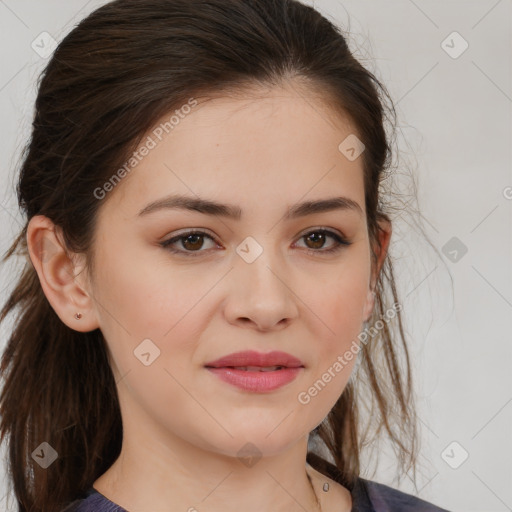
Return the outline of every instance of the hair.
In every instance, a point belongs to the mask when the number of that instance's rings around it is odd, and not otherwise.
[[[118,0],[103,5],[83,20],[63,39],[39,77],[31,135],[22,153],[17,195],[26,223],[4,256],[2,262],[17,254],[25,258],[23,270],[0,313],[0,323],[11,313],[17,313],[0,364],[4,382],[0,397],[0,441],[8,440],[8,469],[19,511],[56,512],[80,496],[114,463],[121,450],[123,429],[115,379],[111,369],[108,349],[101,331],[77,332],[63,323],[48,302],[27,251],[27,224],[34,215],[46,215],[60,230],[68,250],[86,255],[86,268],[92,275],[95,226],[101,202],[94,194],[131,156],[134,149],[158,120],[193,97],[213,97],[243,91],[252,86],[279,86],[295,82],[320,96],[340,115],[349,116],[366,148],[362,155],[367,223],[373,265],[379,242],[379,220],[390,220],[391,201],[380,193],[382,183],[391,172],[393,131],[396,113],[388,91],[353,55],[341,30],[311,7],[294,0]],[[376,303],[368,325],[382,324],[360,348],[358,364],[339,399],[323,421],[309,435],[325,449],[325,456],[308,446],[307,461],[324,475],[332,474],[350,490],[361,473],[361,454],[383,433],[394,448],[402,471],[414,470],[419,446],[410,361],[400,310],[390,319],[387,314],[392,304],[399,304],[391,256],[388,252],[375,284]],[[36,464],[30,454],[45,440],[59,455],[47,470]],[[362,420],[365,409],[370,417],[364,430]]]

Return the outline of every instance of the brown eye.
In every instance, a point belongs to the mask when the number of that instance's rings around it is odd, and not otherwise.
[[[197,234],[191,234],[184,237],[182,237],[182,244],[185,249],[190,250],[195,250],[200,249],[203,245],[204,241],[203,239],[203,235]]]
[[[160,243],[161,246],[174,253],[192,256],[199,255],[208,251],[200,249],[204,249],[204,243],[205,239],[209,239],[213,242],[212,246],[216,245],[214,239],[206,233],[201,231],[194,231],[190,232],[186,232]],[[179,242],[181,242],[181,248],[178,246],[174,246]]]
[[[325,233],[321,232],[312,232],[312,233],[304,237],[307,241],[311,241],[312,245],[308,247],[314,249],[318,249],[322,248],[322,247],[325,242],[326,238]]]
[[[353,242],[350,242],[335,232],[325,229],[319,229],[321,228],[310,231],[300,238],[305,241],[308,253],[327,254],[333,253],[339,250],[344,246],[349,246]],[[334,244],[332,244],[330,248],[322,249],[328,238],[334,239]]]

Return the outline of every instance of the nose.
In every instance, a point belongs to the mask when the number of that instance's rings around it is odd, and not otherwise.
[[[241,327],[251,328],[260,331],[280,330],[290,324],[298,315],[297,296],[293,289],[290,277],[290,272],[283,270],[283,265],[278,265],[277,260],[278,259],[265,250],[253,263],[248,263],[241,258],[235,261],[235,267],[230,274],[230,279],[227,299],[224,313],[228,321]]]

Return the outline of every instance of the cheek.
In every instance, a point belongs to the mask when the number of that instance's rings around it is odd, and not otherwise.
[[[359,254],[359,259],[354,258],[355,263],[351,265],[340,265],[335,272],[333,268],[329,269],[329,277],[317,274],[317,283],[314,287],[309,283],[306,303],[312,312],[309,317],[316,327],[310,329],[316,341],[314,353],[312,357],[312,383],[319,381],[317,388],[312,390],[312,395],[318,392],[317,404],[323,403],[322,409],[332,407],[345,387],[356,361],[359,343],[358,337],[362,330],[364,318],[364,310],[368,296],[369,263],[364,254]]]
[[[185,314],[208,288],[208,280],[199,279],[186,269],[167,264],[166,260],[158,257],[163,249],[153,248],[149,251],[140,248],[112,244],[104,249],[100,266],[98,297],[102,300],[103,311],[102,318],[106,324],[116,321],[120,323],[135,337],[154,335],[160,338]],[[115,258],[111,257],[112,253],[119,256]]]
[[[117,264],[103,267],[101,291],[101,329],[107,341],[113,360],[113,369],[117,382],[122,378],[123,384],[119,392],[125,414],[143,409],[151,415],[157,416],[159,421],[169,426],[172,422],[168,411],[179,408],[188,417],[200,416],[201,410],[183,388],[198,393],[188,381],[188,372],[192,365],[191,358],[208,318],[202,299],[219,278],[211,275],[208,279],[193,277],[187,272],[172,271],[165,266],[149,268],[126,259],[118,259]]]
[[[323,328],[326,340],[341,340],[358,332],[363,322],[363,313],[368,297],[369,272],[365,265],[349,266],[347,265],[336,270],[330,269],[328,275],[315,274],[315,282],[309,280],[305,283],[303,294],[305,298],[304,302],[318,319]]]
[[[323,292],[311,298],[315,304],[314,312],[321,320],[313,320],[319,327],[312,333],[315,340],[315,349],[312,353],[310,378],[297,396],[298,403],[302,405],[309,416],[309,420],[314,422],[311,429],[316,427],[322,421],[338,400],[346,386],[357,360],[360,343],[358,337],[362,329],[363,318],[362,311],[364,302],[367,296],[367,287],[363,286],[365,274],[361,275],[351,274],[350,278],[333,281],[323,287]]]
[[[128,257],[120,257],[115,262],[104,260],[101,267],[100,286],[96,293],[98,300],[98,313],[100,317],[100,328],[108,342],[114,361],[121,375],[134,369],[138,371],[143,364],[138,357],[149,352],[151,367],[174,368],[178,361],[191,360],[187,355],[193,352],[196,344],[210,319],[209,310],[205,310],[208,293],[220,278],[215,272],[199,273],[194,268],[176,267],[172,268],[164,263],[160,265],[141,265],[142,258],[137,261]]]

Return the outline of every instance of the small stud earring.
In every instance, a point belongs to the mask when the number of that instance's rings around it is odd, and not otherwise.
[[[76,319],[80,319],[82,316],[82,314],[80,313],[76,313],[75,316]]]

